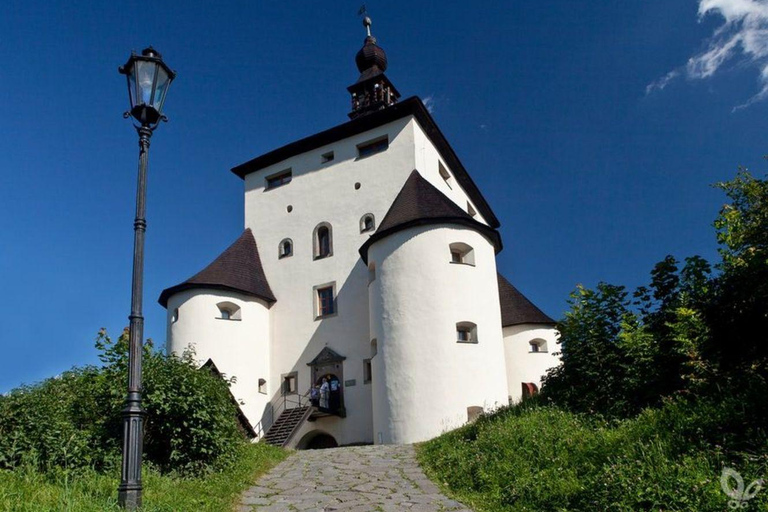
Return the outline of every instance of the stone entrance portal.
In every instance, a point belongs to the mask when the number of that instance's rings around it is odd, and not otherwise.
[[[328,381],[330,391],[328,412],[342,417],[346,416],[343,393],[343,361],[347,358],[340,355],[328,347],[324,347],[322,351],[311,361],[307,363],[311,370],[311,377],[313,385],[321,386],[324,378]]]

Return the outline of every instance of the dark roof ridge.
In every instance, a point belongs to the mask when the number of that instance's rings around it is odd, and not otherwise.
[[[244,179],[246,175],[295,156],[369,130],[412,114],[426,134],[435,145],[454,175],[456,180],[468,194],[480,213],[492,228],[500,227],[500,222],[483,196],[421,100],[415,95],[386,108],[352,120],[290,143],[268,152],[232,168],[231,172]]]
[[[366,241],[359,250],[362,259],[367,264],[368,250],[372,244],[394,233],[416,226],[442,224],[455,224],[464,226],[479,232],[489,239],[498,253],[502,248],[501,238],[498,232],[492,228],[475,220],[455,203],[422,176],[417,170],[413,170],[393,202],[376,231]]]
[[[271,305],[277,300],[274,296],[265,275],[260,258],[256,242],[251,230],[247,227],[237,240],[226,249],[211,263],[201,271],[182,283],[164,290],[157,301],[165,308],[169,299],[173,295],[181,291],[194,288],[207,288],[238,292],[265,300]]]
[[[497,272],[502,322],[502,327],[525,324],[533,324],[554,325],[557,323],[542,311],[526,297],[504,277]]]

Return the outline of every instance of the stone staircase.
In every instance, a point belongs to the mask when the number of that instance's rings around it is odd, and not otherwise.
[[[312,411],[312,406],[302,406],[283,410],[279,417],[271,426],[264,436],[263,441],[274,446],[285,446],[297,428],[302,423],[308,418]]]

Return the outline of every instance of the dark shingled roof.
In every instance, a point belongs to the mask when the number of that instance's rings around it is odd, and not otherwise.
[[[459,224],[478,231],[485,236],[494,244],[497,253],[501,250],[502,246],[500,235],[492,228],[475,220],[466,212],[420,175],[418,171],[414,170],[406,181],[375,233],[365,242],[359,250],[363,260],[367,265],[367,258],[368,248],[377,241],[396,232],[415,226],[431,224]]]
[[[498,274],[498,283],[501,309],[502,325],[504,327],[522,324],[539,324],[554,325],[556,322],[544,313],[528,299],[508,281],[500,274]]]
[[[182,283],[164,290],[161,294],[158,301],[163,307],[167,307],[168,298],[181,291],[194,288],[211,288],[238,292],[260,298],[271,304],[276,301],[265,275],[260,258],[255,240],[250,229],[246,229],[240,237],[209,265],[199,273]]]
[[[466,192],[479,212],[492,228],[498,228],[500,224],[497,218],[440,130],[432,117],[418,97],[411,97],[392,106],[357,118],[319,133],[291,143],[262,155],[231,169],[233,173],[243,179],[249,174],[292,157],[353,136],[405,117],[412,114],[438,150],[457,181]]]

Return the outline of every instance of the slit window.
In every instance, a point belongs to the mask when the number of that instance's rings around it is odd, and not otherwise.
[[[259,380],[258,378],[258,392],[262,394],[267,394],[266,380],[264,378],[260,378]]]
[[[329,151],[321,155],[321,163],[326,163],[332,161],[333,161],[335,156],[333,151]]]
[[[291,182],[292,178],[292,169],[287,169],[289,170],[282,171],[266,178],[266,189],[269,190],[285,185]]]
[[[363,368],[364,384],[369,384],[372,380],[372,370],[371,359],[363,359]]]
[[[373,231],[375,228],[375,219],[373,214],[369,213],[363,216],[360,221],[360,232],[363,233]]]
[[[293,244],[291,239],[285,239],[280,242],[279,249],[279,258],[281,259],[287,257],[293,256]]]
[[[357,145],[358,153],[358,158],[364,158],[377,153],[387,150],[389,145],[388,136],[385,136],[380,138]]]
[[[449,244],[450,256],[450,263],[457,264],[475,265],[475,257],[473,248],[467,244],[462,242],[457,242]]]
[[[478,343],[477,334],[477,327],[475,323],[469,322],[460,322],[456,324],[456,343],[462,343],[473,344]]]
[[[477,214],[476,210],[473,207],[468,200],[467,205],[467,211],[470,216],[474,218]]]

